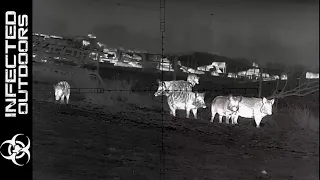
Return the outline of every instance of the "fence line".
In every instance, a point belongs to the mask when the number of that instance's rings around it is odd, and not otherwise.
[[[146,89],[142,90],[136,89],[138,90],[129,90],[113,89],[95,88],[71,88],[69,89],[73,91],[73,93],[97,93],[114,92],[155,92],[155,90],[148,90]],[[227,93],[233,93],[237,91],[235,90],[244,90],[245,94],[246,93],[250,90],[255,90],[253,91],[258,92],[258,88],[217,88],[215,89],[200,89],[201,91],[222,92],[220,91]],[[179,90],[175,90],[173,91],[182,92]]]

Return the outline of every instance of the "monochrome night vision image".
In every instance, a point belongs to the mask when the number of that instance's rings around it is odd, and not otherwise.
[[[33,0],[32,19],[32,43],[32,49],[27,50],[32,54],[32,69],[29,73],[32,79],[32,113],[33,125],[32,152],[33,179],[124,180],[250,180],[256,179],[285,180],[319,180],[319,2],[315,0],[197,0],[49,0]]]

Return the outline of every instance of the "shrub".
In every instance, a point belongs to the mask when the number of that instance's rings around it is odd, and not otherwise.
[[[299,105],[301,106],[296,105],[289,108],[289,112],[293,119],[295,124],[305,129],[309,129],[315,131],[319,131],[319,117],[316,117],[306,105]]]
[[[104,80],[104,86],[105,92],[102,94],[86,94],[86,102],[87,102],[98,105],[115,106],[121,106],[127,104],[125,105],[135,106],[141,108],[157,108],[161,107],[161,103],[156,101],[157,100],[152,99],[152,94],[154,93],[148,92],[136,92],[132,91],[132,87],[136,84],[132,81],[120,80],[115,78],[111,80]]]

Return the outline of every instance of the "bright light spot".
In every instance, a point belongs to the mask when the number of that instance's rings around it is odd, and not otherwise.
[[[96,36],[92,34],[88,34],[88,37],[93,38],[94,38],[95,40]]]
[[[319,73],[317,73],[307,72],[306,74],[306,78],[309,79],[319,79]]]

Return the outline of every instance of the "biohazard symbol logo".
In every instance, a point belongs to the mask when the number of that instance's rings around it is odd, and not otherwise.
[[[15,139],[19,136],[24,134],[16,134],[11,140],[7,140],[2,143],[0,147],[0,150],[4,144],[9,144],[8,147],[8,156],[6,156],[0,151],[1,155],[6,159],[11,160],[14,164],[18,166],[22,166],[28,163],[30,159],[30,150],[29,152],[30,145],[30,141],[28,137],[26,136],[28,140],[28,142],[27,146],[22,142]],[[16,160],[21,158],[25,156],[26,154],[28,157],[28,159],[26,163],[24,164],[18,164]]]

